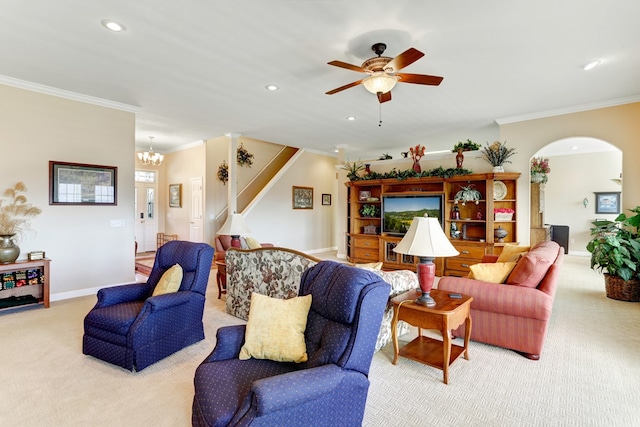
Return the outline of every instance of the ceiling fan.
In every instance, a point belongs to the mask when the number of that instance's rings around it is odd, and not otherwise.
[[[379,56],[368,59],[360,66],[354,65],[340,61],[332,61],[327,64],[355,71],[369,74],[369,76],[362,79],[337,88],[325,93],[331,95],[349,88],[362,84],[370,92],[376,94],[380,103],[386,102],[391,100],[391,89],[398,83],[396,82],[438,86],[444,78],[442,77],[418,74],[398,73],[398,71],[421,58],[425,54],[414,48],[410,48],[394,58],[386,57],[382,56],[387,46],[383,43],[377,43],[372,46],[372,50]]]

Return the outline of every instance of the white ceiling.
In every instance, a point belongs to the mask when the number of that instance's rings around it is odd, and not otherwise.
[[[450,149],[456,141],[497,133],[496,119],[555,111],[568,111],[640,100],[640,0],[544,0],[521,2],[506,0],[396,0],[392,1],[324,0],[196,0],[192,1],[126,0],[0,0],[0,75],[137,107],[136,145],[148,148],[148,136],[154,136],[154,149],[163,153],[179,146],[237,131],[248,137],[327,152],[337,145],[345,145],[348,158],[374,158],[386,151],[394,155],[419,142],[430,151]],[[356,72],[327,65],[333,59],[358,65],[374,55],[369,46],[379,41],[387,44],[386,56],[394,57],[411,46],[426,54],[403,72],[444,76],[440,87],[399,84],[392,90],[393,100],[382,105],[382,126],[377,126],[380,110],[375,96],[359,86],[328,97],[324,92],[363,78]],[[128,28],[124,33],[110,33],[99,24],[105,18],[117,20]],[[580,66],[599,58],[603,64],[586,73]],[[266,83],[281,86],[275,93],[265,90]],[[353,123],[344,119],[351,115],[358,117]]]

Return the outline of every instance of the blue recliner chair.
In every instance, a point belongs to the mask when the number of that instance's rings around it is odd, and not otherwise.
[[[207,286],[214,252],[213,248],[207,244],[182,241],[169,241],[158,250],[152,270],[146,283],[122,285],[99,290],[97,303],[84,320],[83,353],[132,371],[139,371],[185,347],[204,339],[204,332],[202,320]],[[183,277],[179,290],[174,293],[151,296],[156,285],[164,272],[177,263],[183,268]]]
[[[222,327],[217,331],[217,342],[213,351],[196,370],[192,422],[194,426],[361,426],[369,385],[368,374],[384,310],[389,298],[390,286],[374,273],[331,261],[323,261],[308,269],[302,276],[299,296],[312,294],[312,303],[308,316],[305,338],[308,360],[298,364],[255,359],[239,360],[238,356],[244,341],[245,325]]]

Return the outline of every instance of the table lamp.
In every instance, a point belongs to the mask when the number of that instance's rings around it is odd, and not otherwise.
[[[234,213],[234,214],[228,216],[225,222],[221,228],[217,233],[219,235],[231,235],[231,246],[237,248],[241,248],[240,235],[243,234],[251,233],[251,230],[247,227],[241,214]]]
[[[420,259],[417,265],[417,273],[420,286],[422,292],[422,296],[415,300],[415,303],[431,307],[436,305],[435,300],[430,296],[430,292],[433,286],[435,277],[435,265],[433,261],[435,257],[446,257],[459,255],[459,252],[455,249],[446,236],[437,218],[433,217],[428,217],[414,217],[409,229],[401,241],[393,250],[397,253],[416,256]]]

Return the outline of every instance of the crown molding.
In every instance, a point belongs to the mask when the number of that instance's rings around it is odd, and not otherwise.
[[[633,96],[598,102],[576,106],[557,109],[527,114],[496,119],[495,122],[499,125],[507,124],[531,120],[556,116],[587,111],[592,110],[611,107],[638,102],[640,102],[640,95]]]
[[[53,96],[109,108],[137,114],[141,109],[140,107],[108,100],[78,93],[64,90],[23,80],[13,78],[8,76],[0,75],[0,83],[5,85]]]

